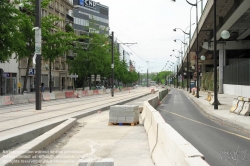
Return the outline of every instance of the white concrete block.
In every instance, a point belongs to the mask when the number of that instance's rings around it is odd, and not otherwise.
[[[159,112],[155,111],[156,112],[152,112],[152,124],[148,132],[148,139],[150,151],[150,155],[152,155],[152,153],[156,145],[158,138],[158,124],[161,124],[166,123],[164,119],[162,117]]]
[[[111,158],[108,158],[104,159],[98,159],[100,160],[96,159],[80,159],[78,163],[78,166],[114,166],[114,160]]]
[[[240,115],[247,116],[249,116],[250,114],[250,103],[249,102],[245,102],[243,106],[243,108],[241,112],[240,111]]]
[[[125,123],[126,122],[126,118],[124,117],[117,117],[117,123]]]
[[[209,166],[209,164],[204,160],[200,157],[193,157],[191,158],[187,158],[185,159],[187,163],[187,165],[192,166]]]
[[[117,123],[117,117],[109,117],[109,122],[113,123]]]
[[[244,101],[239,101],[237,108],[234,112],[234,113],[239,114],[240,114],[241,110],[242,111],[244,103]]]
[[[147,135],[148,133],[148,132],[152,124],[152,112],[156,112],[156,110],[150,105],[148,105],[146,111],[146,115],[144,123],[144,130],[145,128]]]

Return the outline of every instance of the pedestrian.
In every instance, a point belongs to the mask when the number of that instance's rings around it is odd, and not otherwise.
[[[41,83],[41,91],[44,92],[44,83]]]

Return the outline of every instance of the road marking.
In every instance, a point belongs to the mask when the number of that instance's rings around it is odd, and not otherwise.
[[[229,134],[234,135],[239,137],[250,141],[250,138],[248,137],[243,136],[232,132],[221,129],[210,125],[208,125],[204,123],[191,119],[183,116],[176,113],[175,113],[161,109],[158,109],[172,114],[183,118],[194,122],[197,123],[201,124],[205,126],[213,128],[224,132]]]

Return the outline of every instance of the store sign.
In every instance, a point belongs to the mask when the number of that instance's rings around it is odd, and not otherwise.
[[[2,76],[5,77],[11,77],[11,74],[9,73],[3,73]]]
[[[97,3],[91,0],[79,0],[79,4],[82,6],[87,7],[92,9],[96,9],[96,5]]]

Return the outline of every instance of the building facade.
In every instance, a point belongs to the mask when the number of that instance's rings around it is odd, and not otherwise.
[[[73,12],[74,18],[74,23],[73,27],[76,33],[76,34],[80,35],[88,33],[91,31],[92,32],[100,33],[104,33],[108,34],[109,30],[109,9],[107,6],[103,5],[98,2],[96,2],[89,0],[73,0],[74,8]]]

